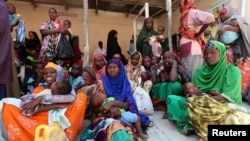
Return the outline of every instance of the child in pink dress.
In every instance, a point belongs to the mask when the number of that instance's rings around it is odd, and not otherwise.
[[[158,29],[158,35],[156,36],[151,36],[149,39],[149,43],[152,47],[152,52],[154,56],[160,57],[161,54],[163,49],[162,50],[162,46],[160,42],[162,42],[164,39],[163,32],[164,34],[165,28],[164,26],[160,26]]]

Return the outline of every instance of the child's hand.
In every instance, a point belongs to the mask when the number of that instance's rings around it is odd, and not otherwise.
[[[160,67],[158,66],[160,65],[156,64],[154,66],[153,64],[153,69],[156,70]]]
[[[119,118],[121,117],[121,113],[120,109],[116,107],[112,107],[110,110],[110,115],[111,113],[112,117]]]
[[[220,95],[220,92],[218,91],[210,91],[209,94],[213,96]]]
[[[109,102],[107,103],[103,105],[102,104],[102,108],[104,112],[105,113],[109,112],[112,107],[113,107],[112,102]]]
[[[22,112],[27,113],[29,113],[29,111],[33,111],[35,107],[36,106],[41,103],[43,97],[38,97],[36,98],[32,101],[24,104],[23,107]]]

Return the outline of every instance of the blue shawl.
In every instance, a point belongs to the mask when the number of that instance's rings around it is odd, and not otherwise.
[[[131,88],[130,83],[127,77],[123,63],[120,60],[116,59],[112,59],[108,61],[106,68],[106,73],[107,75],[101,78],[101,80],[102,80],[106,95],[109,97],[114,97],[116,100],[124,102],[127,102],[131,112],[135,112],[138,113],[138,108],[137,108],[135,100],[134,100]],[[109,76],[109,74],[107,73],[107,69],[109,64],[114,64],[118,65],[119,69],[120,69],[118,75],[114,77]],[[132,107],[128,104],[132,104],[133,105]],[[133,108],[133,109],[130,108],[134,107]]]

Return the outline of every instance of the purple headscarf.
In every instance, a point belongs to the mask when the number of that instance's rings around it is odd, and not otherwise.
[[[4,1],[2,0],[0,0],[0,19],[1,23],[0,30],[0,47],[1,51],[0,60],[0,66],[2,66],[0,69],[0,84],[7,84],[11,82],[12,82],[13,78],[12,73],[12,64],[11,41],[11,37],[10,33],[11,31],[9,18],[7,9]]]
[[[137,113],[138,111],[135,100],[134,100],[131,88],[130,83],[127,77],[123,63],[120,60],[116,59],[113,59],[109,60],[106,66],[106,74],[108,74],[100,79],[102,80],[106,95],[109,97],[114,97],[116,100],[124,102],[127,102],[131,112],[135,112]],[[119,68],[119,72],[117,76],[113,77],[109,76],[109,75],[107,72],[108,65],[110,65],[111,64],[116,64]],[[132,104],[132,108],[131,106],[130,104]]]

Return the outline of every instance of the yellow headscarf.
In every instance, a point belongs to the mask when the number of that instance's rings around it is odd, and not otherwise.
[[[44,69],[48,68],[52,68],[56,70],[57,70],[57,68],[56,64],[55,64],[52,62],[48,62]]]

